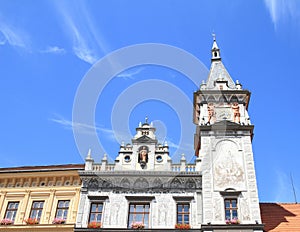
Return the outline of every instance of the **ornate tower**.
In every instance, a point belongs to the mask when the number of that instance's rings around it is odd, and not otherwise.
[[[249,116],[247,111],[250,98],[250,92],[242,88],[242,85],[238,81],[234,82],[224,66],[221,59],[220,50],[214,37],[212,49],[211,68],[206,82],[202,83],[199,90],[194,93],[194,122],[196,125],[196,130],[194,143],[195,147],[195,153],[201,163],[200,170],[202,174],[203,220],[202,231],[228,231],[230,226],[230,231],[256,231],[262,231],[258,197],[252,147],[252,140],[254,127],[249,120]]]

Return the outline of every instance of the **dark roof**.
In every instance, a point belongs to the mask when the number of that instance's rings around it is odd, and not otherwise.
[[[69,170],[83,170],[84,168],[84,164],[63,164],[61,165],[56,165],[38,166],[30,166],[12,167],[0,168],[0,173],[17,172],[22,172],[47,171],[64,171]]]
[[[263,224],[265,224],[264,231],[277,232],[300,232],[300,204],[294,203],[260,203],[261,216]]]

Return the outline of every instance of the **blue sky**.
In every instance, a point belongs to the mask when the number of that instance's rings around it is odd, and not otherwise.
[[[299,201],[300,197],[299,141],[300,119],[299,87],[300,81],[298,70],[300,45],[300,4],[298,0],[204,1],[75,1],[2,1],[0,3],[0,88],[1,122],[0,145],[1,167],[71,163],[82,163],[85,155],[80,153],[74,138],[72,128],[72,116],[74,100],[81,83],[89,74],[99,59],[110,57],[111,53],[119,49],[137,44],[152,43],[169,45],[181,49],[198,58],[209,70],[210,64],[210,51],[212,44],[212,32],[216,33],[223,62],[234,80],[238,79],[252,94],[249,109],[251,120],[255,126],[253,146],[260,201],[294,202],[290,178],[292,173]],[[112,161],[118,153],[120,139],[130,143],[130,136],[120,129],[123,125],[133,134],[136,126],[147,116],[157,126],[160,142],[168,140],[174,160],[178,160],[182,149],[191,160],[193,153],[193,133],[181,132],[188,128],[194,128],[192,121],[192,108],[188,111],[193,95],[202,80],[206,78],[204,70],[197,83],[178,71],[159,65],[139,65],[122,71],[105,84],[95,104],[95,125],[99,140]],[[89,134],[91,125],[73,122],[76,128]],[[169,88],[165,96],[160,95],[165,91],[151,86],[157,82]],[[190,103],[185,104],[175,97],[183,95]],[[95,160],[99,161],[103,154],[94,153]],[[112,66],[118,67],[117,61],[108,59]],[[177,103],[186,111],[181,113]]]

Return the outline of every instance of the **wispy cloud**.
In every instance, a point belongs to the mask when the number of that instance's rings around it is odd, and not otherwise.
[[[299,11],[300,7],[300,1],[298,0],[264,0],[266,6],[271,16],[272,21],[274,25],[275,29],[277,29],[278,25],[281,20],[285,20],[289,19],[293,20],[298,23],[299,23],[300,15]]]
[[[0,17],[0,45],[3,45],[8,44],[14,47],[17,47],[25,49],[29,49],[29,37],[27,34],[27,33],[20,29],[6,23]]]
[[[127,79],[134,79],[133,75],[134,76],[138,74],[145,69],[142,67],[139,68],[131,70],[125,71],[117,75],[116,77]]]
[[[75,55],[80,59],[88,63],[93,64],[100,58],[99,51],[99,47],[101,52],[107,53],[106,47],[102,36],[98,34],[95,28],[93,21],[89,12],[87,9],[84,1],[78,1],[75,7],[74,4],[62,1],[56,1],[56,8],[62,17],[64,22],[64,31],[67,31],[68,35],[72,41],[72,49]],[[80,15],[80,17],[77,16]]]
[[[102,131],[102,132],[111,133],[112,131],[108,129],[102,128],[98,126],[95,125],[95,126],[87,124],[82,123],[74,122],[70,120],[65,119],[61,117],[58,117],[54,118],[50,118],[50,120],[61,125],[66,129],[70,129],[71,130],[74,128],[79,129],[81,133],[85,133],[89,134],[95,131],[96,130],[97,132]]]
[[[50,46],[45,49],[40,51],[41,53],[45,53],[58,54],[65,54],[66,52],[64,48],[61,48],[57,46]]]
[[[121,136],[118,132],[111,129],[106,128],[98,125],[91,125],[83,123],[74,122],[70,120],[68,120],[60,116],[56,115],[55,117],[49,119],[49,120],[61,125],[66,129],[71,130],[75,129],[81,133],[86,134],[91,134],[95,132],[95,131],[98,133],[104,133],[106,138],[112,141],[114,141],[116,140],[116,136]]]

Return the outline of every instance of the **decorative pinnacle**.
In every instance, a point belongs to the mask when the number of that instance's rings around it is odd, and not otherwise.
[[[186,160],[185,155],[183,152],[181,155],[182,156],[181,159],[182,161]]]
[[[146,116],[145,119],[145,123],[148,123],[148,116]]]
[[[89,148],[88,153],[86,158],[88,159],[91,159],[91,149],[90,150]]]
[[[88,161],[93,161],[92,157],[91,156],[91,148],[90,150],[89,148],[88,153],[85,160]]]

